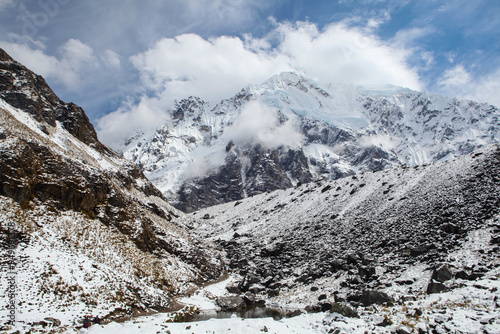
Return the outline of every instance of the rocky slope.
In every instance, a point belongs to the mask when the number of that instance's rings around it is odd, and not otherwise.
[[[271,302],[294,306],[307,304],[310,311],[329,310],[344,315],[325,319],[325,325],[355,333],[357,324],[345,319],[363,314],[363,328],[379,332],[395,332],[401,325],[405,332],[452,332],[456,330],[469,332],[495,332],[500,327],[498,296],[500,265],[498,254],[500,250],[500,146],[493,145],[465,156],[437,164],[361,173],[342,179],[307,184],[205,209],[191,215],[200,218],[196,230],[219,243],[227,252],[230,267],[241,276],[239,283],[227,288],[233,293],[252,293],[258,298],[269,297]],[[376,304],[387,305],[381,310]],[[474,320],[485,318],[481,323]]]
[[[500,111],[496,107],[471,101],[463,101],[397,87],[386,87],[378,90],[344,86],[321,87],[316,83],[294,73],[282,73],[259,85],[250,85],[235,96],[214,106],[195,97],[177,102],[170,112],[171,120],[162,126],[153,135],[141,133],[134,135],[120,149],[127,158],[139,165],[148,177],[177,207],[186,212],[278,189],[285,189],[295,185],[321,179],[331,180],[370,170],[379,170],[404,164],[411,166],[440,161],[469,153],[485,144],[498,142],[500,138]]]
[[[105,315],[131,314],[136,311],[159,310],[173,307],[173,296],[185,293],[198,285],[218,278],[224,272],[219,253],[210,246],[190,233],[190,222],[166,201],[164,197],[146,178],[138,167],[119,156],[98,141],[95,131],[82,109],[72,103],[66,104],[56,96],[41,77],[32,72],[0,50],[0,248],[2,261],[1,308],[2,319],[7,319],[9,279],[14,278],[16,283],[14,298],[18,320],[28,322],[51,316],[68,323],[86,313]]]

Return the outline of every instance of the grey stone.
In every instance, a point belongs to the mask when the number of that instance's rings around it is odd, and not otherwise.
[[[247,305],[244,299],[238,296],[224,296],[216,299],[216,304],[224,311],[233,311],[245,309]]]

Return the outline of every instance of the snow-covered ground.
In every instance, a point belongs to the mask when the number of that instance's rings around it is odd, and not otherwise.
[[[94,325],[88,329],[80,329],[78,325],[59,327],[55,333],[100,333],[104,334],[167,333],[201,333],[205,334],[228,333],[261,333],[265,332],[278,334],[299,333],[421,333],[433,332],[438,333],[500,333],[500,275],[499,258],[493,258],[490,263],[493,268],[481,278],[474,281],[455,279],[452,284],[455,288],[448,292],[428,295],[422,291],[409,297],[408,286],[397,291],[392,288],[386,290],[389,294],[400,297],[393,306],[374,305],[356,308],[360,318],[350,318],[331,312],[308,313],[304,311],[305,306],[316,301],[316,294],[311,292],[308,286],[301,286],[289,294],[270,301],[276,306],[292,306],[304,312],[298,316],[276,320],[270,317],[265,318],[243,319],[234,315],[229,318],[190,322],[171,322],[173,313],[160,313],[148,316],[138,317],[121,323],[113,322],[102,325]],[[217,310],[215,300],[218,296],[227,295],[226,285],[237,281],[242,277],[232,276],[226,280],[206,287],[178,301],[187,306],[194,306],[202,310]],[[482,230],[471,233],[461,249],[449,255],[450,261],[477,262],[484,253],[479,250],[490,250],[488,233]],[[423,267],[410,266],[400,279],[414,278],[418,285],[418,280],[427,281],[430,273]],[[5,333],[29,333],[28,328],[20,324]],[[30,333],[50,332],[50,328],[44,328],[35,326]],[[328,288],[329,280],[317,284],[322,289]],[[295,299],[295,303],[287,303],[288,298]]]
[[[169,322],[173,315],[165,313],[141,317],[121,323],[114,322],[104,325],[94,325],[87,330],[70,326],[59,332],[66,333],[118,334],[153,333],[201,333],[205,334],[228,333],[259,333],[264,332],[280,334],[297,333],[366,333],[389,333],[397,331],[411,333],[425,332],[434,329],[436,333],[500,333],[500,315],[498,303],[498,288],[500,288],[500,271],[490,272],[484,279],[469,283],[462,281],[457,282],[462,287],[446,293],[418,296],[417,300],[398,303],[393,307],[375,306],[358,308],[359,318],[349,318],[336,313],[323,312],[317,313],[304,313],[299,316],[277,320],[271,318],[243,319],[235,316],[225,319],[212,319],[204,321],[175,323]],[[200,296],[223,292],[220,283],[216,288],[210,287],[201,291],[191,299],[184,302],[193,302],[203,308],[216,306]],[[23,333],[22,325],[15,328]],[[385,320],[388,325],[382,326]]]

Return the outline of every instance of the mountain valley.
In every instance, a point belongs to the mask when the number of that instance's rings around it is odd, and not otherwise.
[[[262,84],[249,86],[236,95],[213,106],[195,96],[176,102],[169,121],[152,134],[136,133],[120,149],[122,156],[103,144],[82,108],[60,100],[43,79],[0,50],[0,249],[2,261],[0,288],[1,330],[7,333],[257,333],[261,332],[284,333],[498,333],[500,329],[499,302],[500,272],[500,110],[495,106],[392,87],[382,89],[341,86],[320,87],[317,83],[293,73],[281,73]],[[264,306],[280,312],[281,320],[237,318],[235,313]],[[217,310],[235,314],[227,319],[196,320],[197,315]],[[104,320],[88,329],[81,329],[84,315],[97,315]]]

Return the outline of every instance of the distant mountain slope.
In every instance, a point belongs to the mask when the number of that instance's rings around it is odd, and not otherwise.
[[[0,49],[0,249],[3,268],[11,259],[16,265],[15,269],[17,314],[20,321],[40,320],[48,316],[70,323],[86,314],[115,315],[173,307],[173,296],[187,292],[195,286],[218,278],[223,270],[219,252],[190,233],[190,220],[167,203],[166,199],[145,177],[138,167],[118,155],[99,142],[94,129],[82,109],[73,104],[67,104],[58,99],[42,78],[15,61]],[[0,302],[2,319],[7,319],[7,302],[8,274],[2,270]],[[15,245],[15,253],[8,252],[11,245]]]
[[[148,177],[179,209],[189,212],[201,208],[247,197],[276,189],[284,189],[294,185],[320,179],[335,179],[368,170],[379,170],[404,164],[411,166],[439,161],[466,154],[486,144],[498,142],[500,138],[500,111],[496,107],[471,101],[463,101],[397,87],[387,87],[378,90],[347,86],[321,87],[312,81],[293,73],[282,73],[259,85],[250,85],[235,96],[212,106],[196,97],[179,101],[170,113],[172,119],[151,135],[139,133],[131,137],[121,149],[126,157],[140,166]]]
[[[204,209],[191,214],[201,219],[195,228],[203,236],[219,242],[228,254],[230,267],[245,276],[238,286],[244,291],[253,289],[288,303],[312,286],[324,286],[316,295],[324,294],[332,301],[349,301],[358,306],[363,290],[380,290],[390,293],[395,299],[458,288],[461,284],[451,279],[474,280],[490,272],[492,283],[496,284],[500,261],[498,257],[500,232],[500,145],[494,144],[465,156],[439,163],[409,168],[397,168],[376,172],[367,172],[334,181],[323,181],[302,185]],[[437,281],[446,285],[430,285],[432,270],[445,265],[449,268],[449,277]]]

